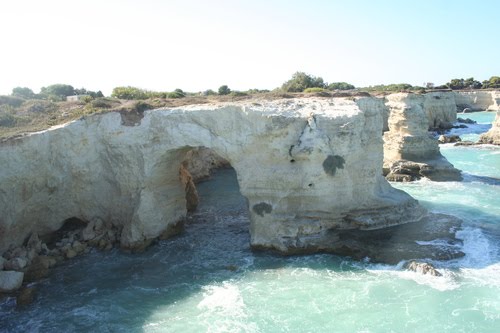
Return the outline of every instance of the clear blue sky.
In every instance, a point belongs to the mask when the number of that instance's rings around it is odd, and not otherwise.
[[[472,77],[481,80],[500,74],[500,1],[421,0],[417,1],[329,1],[325,0],[289,1],[255,0],[251,1],[183,0],[89,0],[85,1],[53,0],[15,0],[0,3],[0,94],[9,93],[14,86],[27,86],[37,92],[41,86],[57,83],[65,83],[109,94],[114,86],[131,85],[153,90],[171,90],[178,88],[188,91],[214,90],[224,83],[237,90],[253,88],[272,89],[280,85],[296,71],[303,71],[324,78],[327,82],[344,81],[360,86],[405,82],[416,85],[431,82],[442,84],[455,77]]]

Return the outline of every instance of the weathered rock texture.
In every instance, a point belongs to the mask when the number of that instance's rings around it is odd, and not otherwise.
[[[486,110],[493,111],[500,111],[500,91],[461,91],[459,92],[455,92],[455,99],[457,107],[457,111],[461,113],[464,109],[468,109],[471,111],[482,111]]]
[[[428,128],[428,119],[424,110],[429,108],[430,101],[434,100],[435,95],[420,95],[409,93],[400,93],[386,96],[386,105],[389,109],[389,131],[384,133],[384,172],[391,181],[409,181],[424,177],[437,181],[461,180],[460,171],[454,168],[440,153],[437,140],[429,135]]]
[[[285,100],[269,102],[192,106],[169,110],[159,110],[131,115],[115,113],[90,117],[34,135],[1,143],[0,151],[0,253],[13,245],[19,245],[30,233],[48,234],[60,228],[65,220],[74,217],[93,225],[89,233],[96,232],[96,226],[103,223],[121,232],[120,241],[124,248],[140,248],[154,238],[167,233],[186,216],[186,183],[180,180],[181,165],[189,150],[206,146],[228,161],[236,170],[241,193],[249,200],[251,243],[257,247],[273,248],[282,251],[319,250],[330,247],[334,238],[329,236],[334,230],[357,229],[375,229],[420,220],[425,213],[415,200],[403,192],[392,188],[382,176],[382,101],[364,97],[358,101],[343,99],[329,99]]]
[[[429,129],[450,129],[457,120],[457,117],[455,95],[451,92],[435,92],[422,95],[415,95],[415,99],[423,99],[417,103],[421,104],[424,112],[427,117]]]
[[[212,150],[205,147],[201,147],[190,150],[187,154],[184,161],[183,160],[183,165],[192,177],[194,182],[196,183],[210,178],[212,172],[216,169],[226,167],[230,167],[230,163],[228,161],[217,154]]]
[[[492,125],[492,127],[488,132],[481,135],[479,142],[482,143],[500,145],[500,111],[497,111],[495,119]]]

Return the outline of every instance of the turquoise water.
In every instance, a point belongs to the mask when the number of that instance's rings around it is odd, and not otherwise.
[[[463,141],[471,141],[476,142],[479,138],[480,133],[483,133],[487,131],[491,128],[491,124],[495,118],[496,112],[490,112],[482,111],[484,112],[463,113],[465,114],[460,113],[456,116],[464,119],[468,118],[477,122],[477,124],[464,124],[469,127],[465,129],[452,129],[449,134],[459,135]]]
[[[15,311],[13,299],[4,300],[0,305],[0,332],[434,332],[500,332],[500,148],[488,146],[478,147],[455,147],[444,144],[441,151],[452,163],[464,171],[464,182],[437,183],[429,181],[393,185],[410,193],[430,210],[455,215],[464,219],[464,228],[457,233],[463,240],[464,258],[446,262],[433,262],[444,276],[431,277],[405,271],[400,267],[359,262],[332,255],[315,255],[284,258],[267,253],[252,253],[249,248],[248,219],[245,200],[239,193],[234,170],[220,170],[213,179],[198,186],[202,204],[197,213],[190,217],[185,233],[171,240],[159,242],[144,253],[131,255],[115,250],[108,252],[95,251],[56,267],[50,277],[39,283],[36,301],[25,309]]]

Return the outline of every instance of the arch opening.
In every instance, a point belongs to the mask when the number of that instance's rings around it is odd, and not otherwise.
[[[179,173],[181,182],[184,187],[187,213],[185,220],[185,229],[189,232],[197,230],[203,234],[209,234],[214,231],[207,228],[222,228],[227,227],[231,229],[224,240],[215,235],[210,238],[217,239],[220,243],[231,242],[232,237],[244,237],[249,246],[250,241],[249,230],[250,220],[247,201],[245,197],[241,194],[236,171],[228,160],[219,155],[216,151],[205,147],[195,147],[186,152],[185,157],[180,166]]]

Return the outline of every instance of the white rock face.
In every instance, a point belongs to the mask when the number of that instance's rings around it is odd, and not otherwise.
[[[24,272],[10,271],[0,271],[0,292],[11,292],[16,290],[20,288],[22,284],[24,276]]]
[[[389,179],[407,181],[422,177],[426,177],[436,181],[461,180],[460,172],[440,154],[438,141],[428,134],[428,118],[425,111],[434,100],[442,101],[434,97],[441,95],[420,95],[409,93],[399,93],[386,96],[386,105],[389,109],[389,117],[388,121],[389,131],[384,133],[384,169]]]
[[[500,111],[500,91],[460,91],[455,93],[455,98],[458,111],[468,108],[472,111],[482,111],[486,110],[493,111]]]
[[[432,92],[420,95],[414,94],[412,96],[414,100],[417,100],[423,110],[428,122],[427,127],[429,129],[449,129],[457,120],[457,107],[454,92]],[[389,130],[388,122],[390,115],[391,107],[387,107],[383,113],[384,117],[384,132]],[[390,94],[383,98],[384,102],[389,102],[395,98],[390,96],[394,95],[398,96],[400,94]]]
[[[333,99],[302,99],[193,106],[152,111],[129,116],[113,113],[89,117],[54,129],[2,143],[0,149],[0,252],[4,251],[11,245],[18,245],[33,232],[43,235],[58,230],[66,219],[73,217],[86,221],[102,220],[121,229],[121,245],[126,248],[135,248],[160,235],[186,216],[186,190],[179,176],[181,164],[190,149],[206,146],[231,163],[237,173],[241,193],[248,199],[251,222],[250,230],[252,246],[270,248],[286,252],[328,249],[333,244],[332,229],[374,229],[419,220],[426,212],[406,193],[392,188],[382,176],[382,121],[383,101],[371,97],[357,100]]]
[[[481,135],[479,142],[483,143],[490,144],[500,145],[500,111],[497,111],[494,122],[493,121],[492,127],[488,132]]]
[[[199,147],[201,148],[196,148],[188,152],[184,161],[183,164],[186,169],[192,177],[195,183],[206,179],[210,178],[211,172],[215,169],[231,166],[229,162],[217,154],[213,150],[203,147]]]
[[[422,98],[422,106],[428,120],[428,128],[450,128],[451,125],[457,121],[457,107],[454,93],[450,92],[434,92],[430,93],[427,93],[423,95],[419,95],[415,96],[417,99]]]

